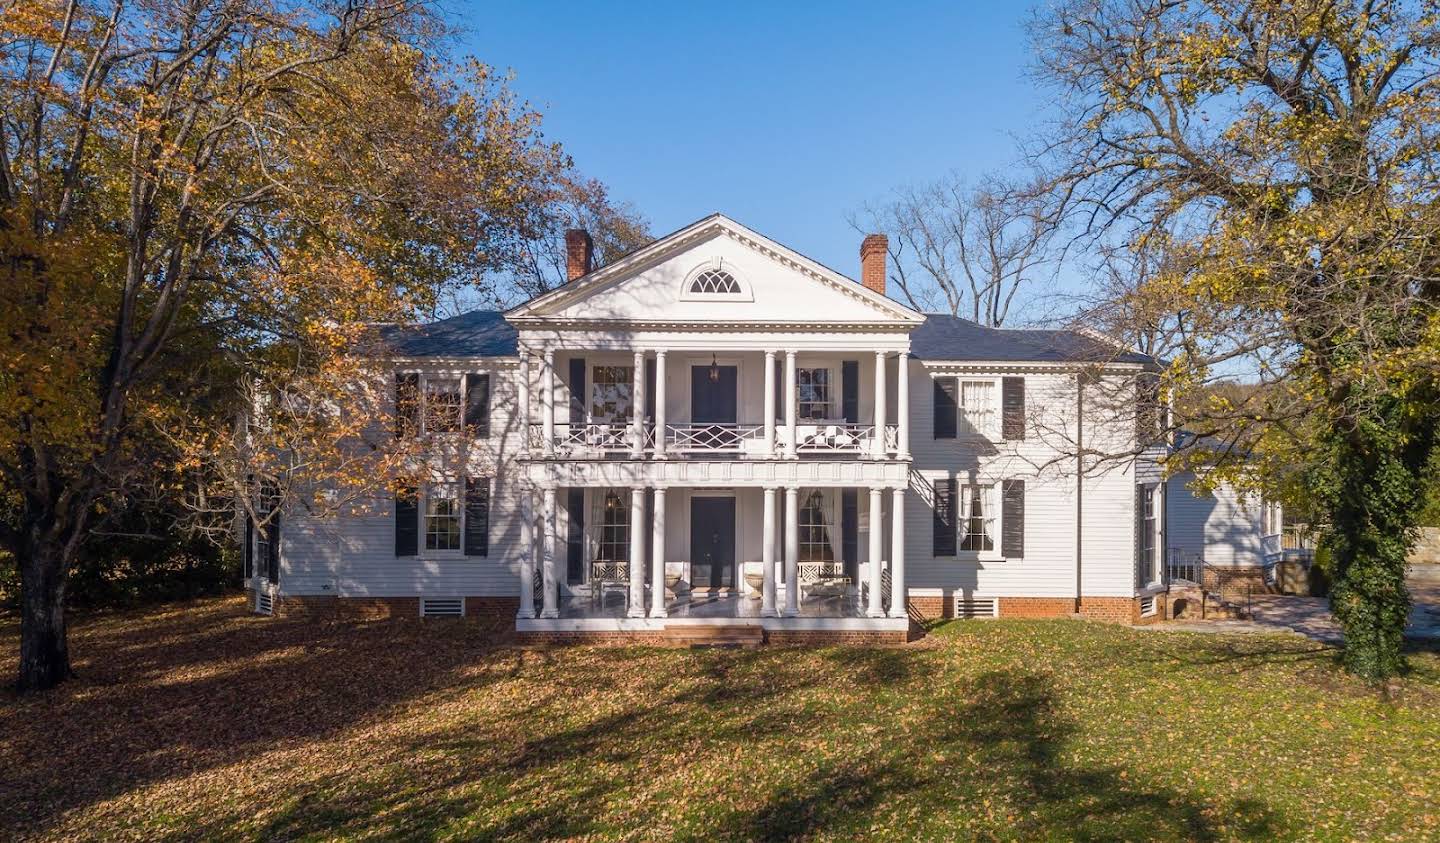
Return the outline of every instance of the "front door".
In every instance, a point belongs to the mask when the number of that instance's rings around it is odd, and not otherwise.
[[[736,504],[734,497],[716,497],[702,496],[691,498],[691,586],[697,588],[735,588],[735,548]]]
[[[695,441],[710,449],[729,449],[735,446],[737,439],[735,427],[737,420],[737,366],[692,366],[691,379],[691,422],[696,428]],[[712,381],[712,368],[715,377]]]

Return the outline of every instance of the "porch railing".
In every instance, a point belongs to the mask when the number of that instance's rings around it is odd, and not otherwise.
[[[764,425],[718,423],[666,425],[666,449],[679,453],[751,453],[759,455],[768,451]]]
[[[776,423],[774,440],[767,440],[765,424],[697,423],[666,424],[664,431],[666,452],[681,455],[734,454],[757,457],[781,455],[787,439],[788,428]],[[796,452],[802,455],[840,454],[868,455],[872,453],[877,432],[884,440],[886,454],[897,454],[899,439],[898,426],[836,423],[798,423],[796,427]],[[579,423],[555,422],[553,451],[561,455],[630,453],[634,451],[635,429],[628,423]],[[544,451],[544,423],[532,422],[527,432],[528,443],[533,452]],[[641,428],[641,453],[655,453],[657,430],[648,420]]]

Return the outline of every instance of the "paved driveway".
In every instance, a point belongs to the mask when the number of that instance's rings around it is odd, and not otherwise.
[[[1339,644],[1342,639],[1341,631],[1331,615],[1327,599],[1278,595],[1257,595],[1252,598],[1253,619],[1249,621],[1228,620],[1199,622],[1175,622],[1156,626],[1162,629],[1192,629],[1198,631],[1236,631],[1247,632],[1292,631],[1320,641]],[[1440,640],[1440,564],[1414,567],[1407,581],[1414,603],[1406,633],[1407,638]]]
[[[1341,633],[1330,612],[1328,599],[1274,595],[1261,595],[1253,598],[1253,622],[1259,626],[1288,629],[1318,640],[1337,643],[1341,640]],[[1440,639],[1440,566],[1427,565],[1414,568],[1407,582],[1414,603],[1406,633],[1409,638]]]

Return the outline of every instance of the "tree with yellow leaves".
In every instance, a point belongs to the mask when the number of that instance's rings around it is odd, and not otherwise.
[[[158,453],[146,443],[170,440],[179,471],[226,477],[248,457],[222,441],[260,393],[287,403],[271,442],[332,444],[359,432],[370,396],[350,354],[372,323],[405,319],[432,309],[440,292],[455,285],[480,286],[515,263],[514,246],[535,224],[568,162],[557,146],[541,140],[538,117],[486,65],[451,61],[439,46],[446,33],[427,5],[403,0],[360,0],[339,4],[298,0],[154,0],[148,3],[10,0],[0,6],[0,376],[0,545],[14,555],[21,574],[21,691],[49,688],[70,675],[63,605],[67,570],[81,547]],[[310,486],[373,470],[339,455],[298,461]],[[232,491],[243,502],[255,492],[244,486]]]
[[[1408,605],[1404,573],[1440,419],[1440,30],[1437,3],[1382,0],[1067,0],[1036,16],[1034,31],[1042,75],[1055,86],[1067,115],[1036,153],[1095,245],[1165,258],[1111,312],[1136,314],[1135,333],[1163,337],[1172,363],[1164,381],[1182,426],[1200,446],[1174,463],[1200,462],[1241,486],[1302,484],[1321,504],[1336,565],[1332,604],[1346,636],[1344,661],[1355,673],[1381,680],[1404,668],[1401,646]],[[1214,379],[1242,376],[1254,384],[1241,392],[1209,389]]]

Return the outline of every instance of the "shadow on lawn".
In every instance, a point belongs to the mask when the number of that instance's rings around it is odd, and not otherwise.
[[[542,711],[526,709],[486,730],[462,730],[402,747],[402,754],[430,759],[364,783],[332,777],[312,789],[335,797],[306,796],[260,831],[262,838],[376,832],[391,837],[421,837],[443,832],[488,839],[538,840],[594,836],[669,836],[745,840],[784,840],[810,836],[1060,836],[1072,839],[1180,838],[1198,840],[1273,836],[1273,820],[1267,808],[1252,801],[1221,801],[1128,779],[1124,768],[1076,763],[1064,751],[1080,730],[1060,712],[1050,677],[1038,672],[993,671],[946,686],[934,679],[934,662],[918,653],[851,649],[828,652],[815,663],[837,665],[841,676],[783,671],[787,651],[684,655],[670,677],[652,677],[634,703],[558,728]],[[929,684],[923,712],[907,715],[870,705],[878,691],[906,691],[911,680]],[[875,687],[840,687],[840,704],[827,709],[815,702],[816,685],[869,674]],[[766,771],[756,757],[802,756],[811,771],[799,775]],[[514,730],[533,735],[502,757],[479,763],[497,736]],[[616,681],[616,673],[589,670],[583,681]],[[218,817],[207,833],[224,834],[230,821]]]
[[[147,785],[231,763],[288,742],[322,739],[384,715],[388,709],[444,684],[450,672],[482,656],[487,638],[472,626],[404,622],[343,624],[249,616],[240,600],[198,602],[124,616],[95,615],[72,624],[72,652],[78,677],[47,694],[19,699],[10,690],[0,696],[0,722],[7,734],[0,748],[0,825],[23,822],[28,833],[45,829],[60,815]],[[365,664],[364,676],[356,676],[355,664]]]

